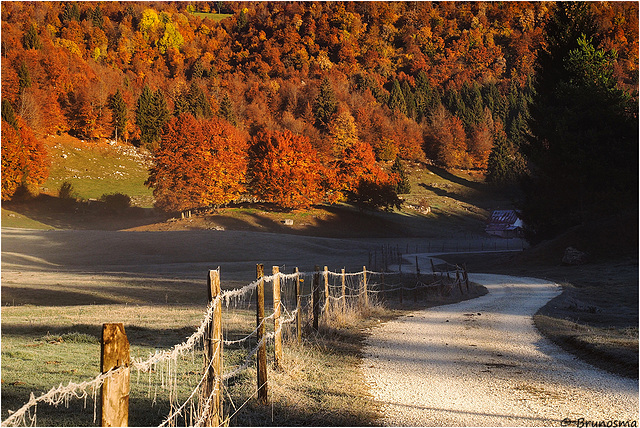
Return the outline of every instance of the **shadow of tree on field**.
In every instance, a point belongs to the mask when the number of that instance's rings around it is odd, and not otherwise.
[[[111,212],[102,201],[78,201],[71,199],[64,199],[40,193],[36,198],[3,202],[3,208],[13,211],[28,218],[58,229],[88,229],[119,230],[147,225],[166,220],[168,216],[150,208],[130,207],[120,212]]]

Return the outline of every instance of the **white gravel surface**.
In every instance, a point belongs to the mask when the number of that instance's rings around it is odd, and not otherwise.
[[[363,368],[376,400],[380,401],[384,415],[381,425],[392,426],[584,426],[589,421],[597,422],[634,421],[638,423],[638,381],[619,377],[597,369],[577,359],[541,336],[533,324],[532,316],[543,305],[562,291],[558,285],[537,279],[484,274],[470,274],[471,280],[488,288],[489,294],[472,300],[418,311],[374,329],[368,343]]]

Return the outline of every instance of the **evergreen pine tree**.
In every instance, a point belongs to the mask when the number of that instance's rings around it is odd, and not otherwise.
[[[154,146],[160,139],[162,128],[169,118],[169,113],[163,93],[158,89],[154,94],[148,86],[145,86],[137,102],[136,109],[136,125],[140,128],[141,134],[141,143],[149,148],[153,150]]]
[[[416,115],[416,103],[414,93],[412,89],[410,84],[405,80],[402,85],[402,91],[405,101],[407,113],[407,117],[415,119]]]
[[[25,49],[42,49],[42,42],[41,42],[37,31],[36,24],[32,24],[24,35],[23,38],[23,45]]]
[[[25,63],[23,61],[18,69],[18,75],[19,93],[22,93],[27,88],[31,86],[31,80],[29,70]]]
[[[80,13],[78,7],[78,2],[73,1],[65,3],[65,7],[61,19],[64,23],[72,20],[79,21]]]
[[[18,125],[17,120],[14,109],[10,102],[6,99],[2,99],[1,106],[1,115],[2,119],[8,123],[14,128],[18,131]]]
[[[237,122],[233,106],[230,99],[228,94],[225,93],[220,103],[219,112],[219,116],[224,118],[230,123],[235,126],[237,125]]]
[[[445,105],[451,114],[460,118],[464,116],[465,110],[465,105],[460,94],[457,90],[452,88],[445,92]]]
[[[213,114],[210,104],[205,95],[203,90],[194,82],[192,82],[189,89],[188,95],[188,99],[189,111],[197,118],[211,118]]]
[[[440,97],[437,91],[431,87],[427,74],[422,69],[416,78],[416,86],[414,94],[414,97],[416,109],[416,119],[421,122],[424,118],[428,118],[431,114],[441,103]]]
[[[499,120],[503,123],[505,123],[507,118],[507,102],[505,97],[501,93],[495,83],[491,82],[483,87],[481,92],[482,96],[483,104],[489,108],[492,114],[494,120]]]
[[[410,182],[405,169],[398,155],[397,156],[391,169],[392,172],[397,174],[399,178],[394,191],[398,194],[409,194],[411,191],[411,187]]]
[[[91,12],[91,16],[92,22],[94,26],[102,29],[103,28],[104,20],[102,11],[99,5],[97,5],[95,9]]]
[[[494,134],[494,142],[493,147],[488,159],[487,172],[487,181],[494,183],[505,183],[511,181],[515,175],[513,170],[512,172],[512,165],[510,153],[510,146],[505,133],[500,127]]]
[[[337,112],[338,104],[335,94],[327,77],[324,77],[321,83],[319,92],[315,100],[313,109],[317,127],[327,130],[333,116]]]
[[[396,110],[405,115],[407,115],[407,107],[406,103],[401,86],[398,80],[394,79],[390,93],[388,104],[389,109],[392,111],[396,111]]]
[[[462,100],[465,106],[462,118],[466,130],[468,131],[481,122],[483,118],[484,110],[484,106],[482,100],[482,96],[479,88],[477,84],[469,85],[466,81],[462,88],[461,95]]]
[[[118,89],[109,102],[109,106],[112,112],[112,123],[114,130],[116,134],[116,138],[124,136],[128,119],[128,112],[127,107],[122,94],[119,89]]]

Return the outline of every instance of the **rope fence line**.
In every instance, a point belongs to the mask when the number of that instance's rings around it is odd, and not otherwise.
[[[155,404],[159,389],[168,391],[170,411],[159,426],[175,426],[181,422],[193,426],[209,425],[214,410],[216,424],[228,423],[229,418],[223,418],[222,397],[226,388],[223,383],[241,374],[255,363],[259,370],[266,362],[262,351],[267,343],[279,344],[284,330],[296,330],[299,342],[302,333],[301,329],[318,330],[319,318],[322,313],[325,324],[332,310],[346,310],[348,301],[365,308],[369,306],[369,296],[384,299],[398,292],[402,304],[402,292],[434,288],[440,289],[447,283],[444,272],[449,276],[449,267],[455,268],[456,282],[447,285],[458,284],[462,293],[462,284],[465,280],[469,291],[467,269],[451,265],[440,271],[440,279],[436,279],[436,268],[432,266],[434,281],[428,284],[421,281],[417,264],[415,286],[408,288],[402,278],[409,273],[372,271],[363,267],[363,271],[348,273],[317,269],[313,272],[277,273],[261,277],[242,287],[215,293],[208,305],[201,322],[192,335],[182,342],[167,350],[154,352],[145,360],[140,358],[128,359],[125,364],[101,374],[90,381],[59,386],[38,397],[32,393],[28,402],[2,422],[0,426],[15,426],[36,423],[37,403],[44,403],[56,406],[64,403],[67,407],[71,399],[85,399],[85,403],[90,395],[94,401],[94,423],[97,413],[98,389],[104,387],[105,382],[126,370],[128,379],[130,368],[137,370],[137,383],[141,373],[149,373],[149,384],[147,395],[151,398],[152,386],[151,375],[159,373],[160,380],[153,392],[153,404]],[[265,296],[258,290],[269,282],[274,289],[274,309],[268,316],[258,317],[257,325],[251,332],[236,340],[225,340],[222,333],[216,339],[212,334],[214,324],[222,325],[221,309],[254,294]],[[195,354],[205,347],[206,342],[214,351],[205,356],[205,363],[196,383],[184,401],[178,401],[178,360],[191,352],[191,359],[195,363]],[[227,372],[215,367],[217,359],[222,364],[223,346],[236,347],[248,344],[255,339],[255,344],[246,350],[246,355]],[[261,396],[261,389],[268,388],[268,381],[263,379],[255,393]],[[270,322],[274,322],[274,330],[266,334],[261,334]],[[284,284],[283,299],[290,302],[285,304],[279,297],[281,284]],[[301,283],[305,284],[309,292],[302,292]],[[219,269],[209,273],[217,275],[219,288]],[[233,417],[246,403],[234,409]],[[289,303],[294,304],[296,309],[288,310]],[[278,299],[275,292],[278,287]],[[394,277],[396,284],[391,283]],[[321,289],[324,295],[320,298]]]

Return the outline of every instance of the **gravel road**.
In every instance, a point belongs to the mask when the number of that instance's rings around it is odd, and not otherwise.
[[[376,400],[380,402],[384,416],[381,424],[388,426],[561,426],[580,426],[579,418],[583,418],[582,426],[589,421],[629,421],[638,421],[638,381],[619,377],[594,368],[562,350],[540,335],[533,324],[532,315],[549,300],[561,292],[559,285],[538,279],[484,274],[470,274],[470,280],[486,286],[490,293],[476,299],[419,311],[374,329],[368,341],[363,368]]]

